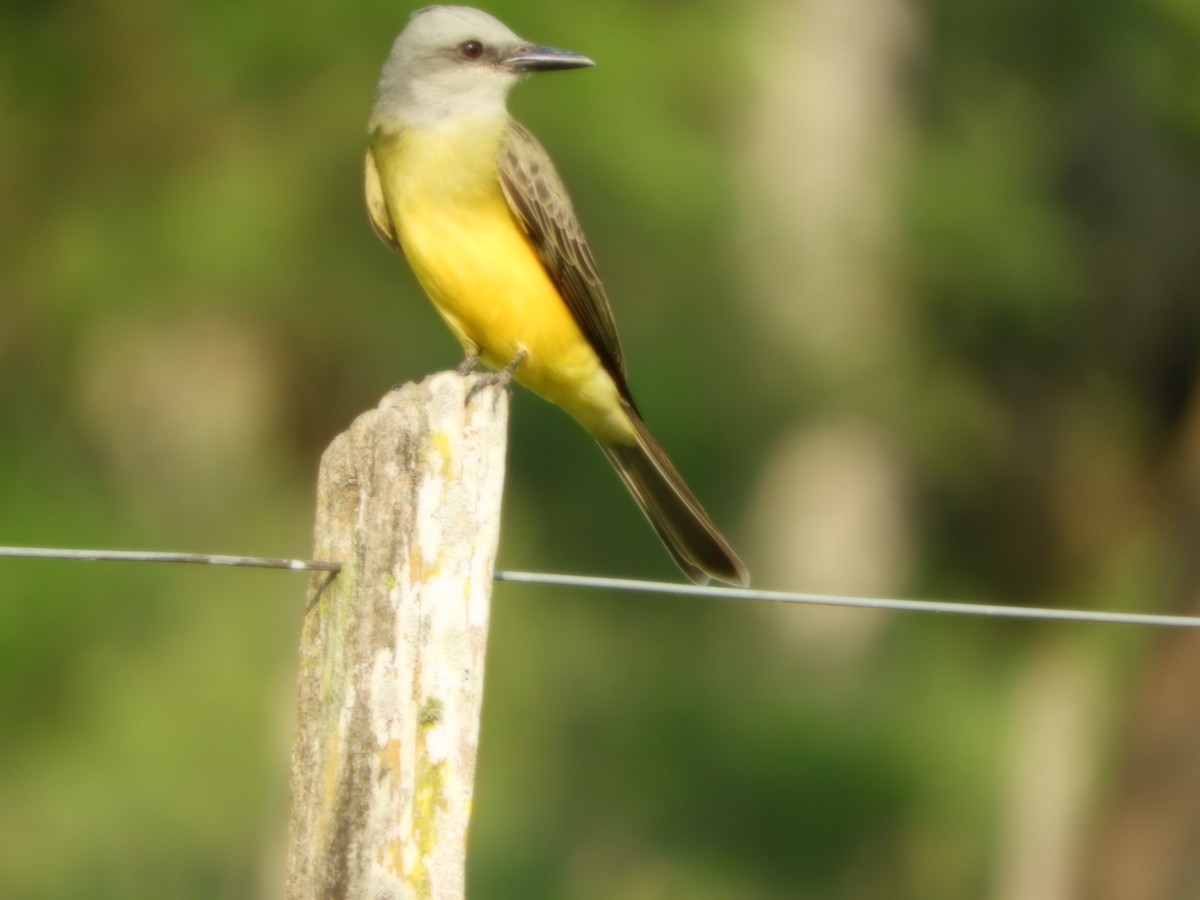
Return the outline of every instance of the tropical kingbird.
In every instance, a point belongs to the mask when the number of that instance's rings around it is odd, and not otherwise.
[[[713,578],[741,586],[749,582],[746,569],[704,511],[645,424],[632,399],[613,318],[596,266],[566,191],[545,149],[506,110],[507,93],[527,73],[587,67],[594,61],[580,54],[526,42],[486,12],[459,6],[433,6],[415,12],[394,43],[382,71],[370,120],[365,179],[367,205],[374,229],[388,247],[404,252],[419,282],[466,351],[465,372],[480,360],[564,408],[594,436],[684,572],[697,583]]]

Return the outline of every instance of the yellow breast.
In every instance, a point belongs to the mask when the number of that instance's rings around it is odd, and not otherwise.
[[[509,207],[497,175],[497,163],[508,120],[471,120],[445,127],[374,133],[371,148],[391,222],[415,275],[459,340],[470,350],[475,348],[490,367],[504,367],[523,349],[528,353],[516,375],[518,381],[563,407],[593,432],[625,431],[622,413],[619,424],[611,421],[619,406],[616,388],[578,326]]]

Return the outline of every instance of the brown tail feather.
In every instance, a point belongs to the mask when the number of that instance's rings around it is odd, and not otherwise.
[[[636,445],[601,444],[602,448],[656,531],[680,567],[694,583],[706,583],[710,578],[743,587],[750,581],[746,568],[709,518],[676,469],[637,413],[630,409],[629,415],[638,437]]]

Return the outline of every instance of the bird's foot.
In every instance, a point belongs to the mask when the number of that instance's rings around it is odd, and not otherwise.
[[[464,377],[472,373],[478,365],[480,361],[480,354],[476,351],[471,351],[459,365],[456,370],[459,375]]]
[[[493,386],[508,387],[512,380],[517,370],[527,356],[527,351],[522,347],[510,363],[497,372],[482,373],[478,375],[467,396],[468,404],[476,393],[485,388]]]

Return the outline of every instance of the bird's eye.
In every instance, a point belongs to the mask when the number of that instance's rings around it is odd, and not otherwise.
[[[484,52],[484,46],[479,40],[468,40],[459,45],[458,49],[459,53],[464,59],[471,60],[476,60],[482,57]]]

